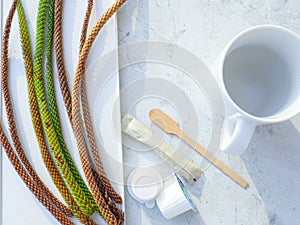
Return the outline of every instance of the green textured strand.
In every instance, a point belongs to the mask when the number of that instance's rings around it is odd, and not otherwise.
[[[29,98],[31,118],[37,139],[39,141],[38,135],[41,135],[40,128],[37,124],[41,124],[40,115],[38,111],[37,112],[38,107],[36,97],[34,93],[35,92],[34,88],[33,79],[33,67],[32,52],[32,48],[28,26],[23,6],[20,0],[19,0],[17,4],[17,8],[19,28],[21,45],[22,49],[22,53],[25,67],[27,79],[28,97]],[[43,152],[42,155],[46,167],[54,183],[66,202],[71,209],[71,203],[65,198],[65,194],[63,190],[60,186],[56,181],[54,177],[54,172],[49,169],[45,160],[51,159],[50,153],[48,158],[44,158]],[[52,164],[54,169],[56,167]]]
[[[44,38],[45,32],[46,16],[47,18],[46,12],[48,4],[48,0],[40,0],[39,3],[38,10],[36,40],[36,46],[35,57],[33,67],[34,83],[35,91],[38,102],[41,117],[43,126],[52,151],[56,162],[65,182],[67,185],[75,201],[85,215],[90,215],[93,211],[93,207],[90,201],[87,197],[84,192],[78,184],[75,178],[72,174],[68,166],[67,160],[64,156],[54,129],[48,109],[46,97],[46,93],[44,85],[43,74],[43,55],[45,44]]]
[[[47,30],[46,49],[46,83],[49,109],[52,122],[63,154],[69,167],[72,174],[75,178],[80,187],[84,192],[92,204],[94,209],[98,211],[98,207],[95,202],[91,193],[84,182],[77,169],[68,150],[64,140],[62,131],[61,126],[59,114],[56,102],[54,83],[53,78],[52,51],[53,47],[54,21],[54,1],[50,0],[48,6],[48,17],[47,24],[48,32]]]

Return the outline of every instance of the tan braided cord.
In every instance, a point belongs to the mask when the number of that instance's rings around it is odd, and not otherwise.
[[[82,95],[81,97],[84,114],[84,120],[87,134],[90,144],[92,151],[91,157],[95,170],[93,173],[97,182],[97,185],[106,201],[110,205],[111,211],[112,209],[119,218],[122,213],[117,207],[114,202],[121,203],[122,201],[121,197],[115,192],[106,176],[104,169],[102,165],[92,126],[88,104],[87,97],[85,76],[82,79]],[[57,67],[59,68],[58,73],[61,81],[60,84],[62,94],[64,97],[64,101],[67,111],[71,111],[71,105],[68,101],[69,97],[68,84],[64,65],[63,61],[62,38],[61,25],[62,27],[62,16],[61,16],[63,1],[56,1],[56,8],[55,12],[60,15],[56,15],[55,20],[55,29],[56,55],[60,58],[57,63]],[[88,0],[88,4],[84,21],[81,34],[80,43],[80,51],[81,51],[85,41],[88,27],[89,20],[93,6],[93,0]],[[68,117],[71,118],[71,116]]]
[[[37,198],[49,211],[61,224],[65,224],[69,225],[73,224],[61,211],[54,206],[52,202],[56,205],[62,204],[56,199],[52,199],[50,191],[49,190],[49,194],[45,188],[40,186],[41,184],[36,179],[36,177],[31,177],[31,171],[26,171],[18,157],[10,144],[8,139],[5,134],[1,125],[0,128],[0,140],[3,146],[7,156],[10,161],[18,174],[26,185]],[[8,50],[9,40],[12,22],[13,18],[19,0],[14,0],[10,9],[6,22],[4,30],[4,34],[2,44],[2,62],[1,71],[2,81],[7,82],[9,68],[8,67]],[[23,155],[27,159],[27,163],[28,161],[20,143],[21,142],[17,142],[15,146],[19,155],[21,153],[20,159],[24,161]],[[3,85],[3,92],[6,105],[11,106],[11,102],[9,105],[10,98],[9,89],[6,89]],[[14,118],[12,108],[8,108],[7,111],[9,112],[8,117],[14,125]],[[14,132],[18,140],[17,129],[13,126],[9,126],[10,132]],[[53,198],[55,198],[53,194]]]
[[[82,76],[81,87],[81,100],[83,111],[83,117],[88,140],[91,148],[91,157],[95,170],[99,175],[95,178],[99,182],[98,186],[103,195],[109,197],[107,200],[112,206],[111,198],[117,203],[122,203],[122,199],[120,195],[113,189],[109,180],[108,179],[102,164],[100,155],[95,136],[90,113],[87,94],[86,77]],[[82,31],[80,46],[80,52],[84,46],[84,42],[86,38],[86,33],[87,31],[89,18],[91,14],[92,4],[93,6],[93,0],[89,0],[88,3],[87,12],[84,21]]]
[[[88,5],[87,7],[85,16],[82,28],[80,40],[79,55],[83,47],[84,43],[86,39],[87,32],[90,18],[93,6],[93,4],[94,0],[88,0]]]
[[[93,173],[93,170],[89,161],[89,156],[87,148],[85,143],[83,130],[82,129],[80,109],[80,94],[81,80],[84,75],[85,77],[85,64],[90,50],[94,41],[101,29],[108,20],[127,0],[117,0],[98,20],[96,24],[93,28],[91,32],[88,36],[83,46],[79,59],[79,63],[78,63],[72,90],[72,122],[75,135],[83,168],[84,172],[96,201],[104,218],[108,224],[119,224],[123,222],[123,217],[119,218],[119,219],[113,214],[101,193],[97,187],[97,183]]]
[[[63,53],[63,49],[62,42],[63,44],[62,31],[62,17],[63,5],[63,1],[59,0],[61,1],[56,1],[55,8],[55,38],[54,36],[55,41],[56,55],[58,59],[57,62],[58,73],[60,82],[61,92],[64,97],[64,101],[67,112],[71,111],[71,105],[68,100],[69,98],[69,89],[66,74],[64,63]],[[80,43],[80,50],[84,43],[86,36],[89,20],[93,6],[93,0],[88,0],[88,4],[84,21],[81,34]],[[110,206],[113,211],[121,215],[121,212],[115,205],[106,193],[107,192],[103,186],[99,183],[96,185],[100,188],[101,186],[101,192],[103,196],[107,196],[106,200]],[[97,176],[97,182],[100,182],[99,176]],[[69,116],[70,120],[71,118],[70,114]]]

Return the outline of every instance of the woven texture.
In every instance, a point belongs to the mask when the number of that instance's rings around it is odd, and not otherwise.
[[[89,145],[91,149],[91,158],[94,169],[95,168],[93,173],[99,189],[106,201],[109,205],[111,210],[119,217],[123,214],[120,209],[118,209],[114,202],[118,203],[122,203],[122,198],[116,192],[112,187],[108,179],[102,164],[101,159],[97,145],[96,141],[93,127],[88,103],[87,91],[86,82],[86,77],[84,76],[82,77],[81,92],[81,100],[83,112],[83,117],[85,130],[87,134]],[[83,25],[81,38],[80,45],[80,51],[82,50],[86,37],[87,30],[88,26],[88,22],[90,17],[93,4],[93,0],[89,0],[87,9]]]
[[[90,113],[88,105],[86,87],[85,76],[82,79],[82,94],[81,98],[84,115],[84,120],[88,139],[92,152],[91,156],[93,167],[94,167],[93,174],[97,183],[97,186],[103,197],[111,209],[118,218],[122,218],[122,213],[120,209],[114,203],[121,203],[122,201],[121,197],[115,192],[106,176],[104,169],[102,165],[98,148],[96,142],[91,121]],[[61,20],[62,16],[55,16],[55,29],[58,29],[55,32],[56,52],[57,57],[62,57],[57,63],[59,77],[60,82],[61,91],[64,96],[64,101],[67,111],[70,111],[71,107],[68,101],[69,97],[68,98],[69,88],[67,82],[66,74],[65,68],[63,62],[62,39],[61,26],[62,22]],[[88,0],[88,6],[86,12],[85,19],[83,24],[81,37],[80,42],[80,51],[81,51],[85,41],[90,16],[93,5],[93,0]],[[62,7],[60,6],[56,12],[62,12]],[[69,118],[73,118],[70,115]]]
[[[51,118],[48,108],[46,97],[46,93],[44,85],[43,70],[43,55],[45,42],[44,39],[45,32],[46,12],[48,0],[40,0],[39,4],[37,24],[37,30],[35,56],[33,69],[34,79],[34,83],[35,91],[38,102],[39,110],[42,120],[42,124],[52,151],[56,163],[62,175],[64,180],[68,187],[74,199],[80,208],[82,212],[86,215],[90,215],[93,211],[93,207],[91,202],[88,198],[85,193],[89,189],[82,189],[77,180],[83,179],[80,176],[76,178],[76,174],[69,166],[70,162],[67,161],[71,159],[65,158],[64,151],[61,146],[58,138],[53,124]]]
[[[97,180],[102,183],[97,186],[101,187],[101,191],[107,196],[112,199],[117,203],[122,203],[122,199],[116,192],[112,187],[107,177],[104,169],[102,165],[98,147],[96,141],[93,127],[88,102],[86,82],[86,77],[83,75],[81,83],[81,99],[83,114],[84,123],[89,143],[91,150],[91,156],[92,162],[98,175]],[[80,45],[80,53],[83,47],[86,37],[85,33],[87,32],[88,23],[92,8],[93,0],[89,0],[88,5],[87,13],[83,24],[81,40]]]
[[[58,140],[64,156],[72,174],[75,178],[80,187],[84,192],[91,203],[93,208],[97,210],[97,206],[90,192],[85,184],[76,167],[68,150],[64,140],[62,131],[61,126],[59,114],[56,101],[54,85],[53,79],[52,62],[52,53],[54,21],[54,0],[49,0],[48,11],[48,20],[47,26],[48,28],[46,48],[46,83],[48,99],[49,110],[51,118],[56,134]]]
[[[38,109],[37,101],[35,95],[33,81],[33,68],[32,53],[29,33],[25,15],[24,10],[20,1],[18,1],[17,9],[18,13],[19,28],[20,32],[20,37],[22,45],[23,58],[25,67],[28,90],[28,97],[31,116],[34,129],[44,163],[50,174],[53,181],[60,192],[68,204],[69,200],[69,192],[62,179],[54,164],[50,154],[47,147],[44,137],[42,126]],[[68,216],[72,216],[72,213],[69,209],[65,212]]]
[[[40,117],[38,111],[36,99],[34,93],[34,89],[32,79],[32,70],[31,47],[29,33],[23,8],[19,0],[18,5],[19,24],[20,30],[24,62],[26,71],[29,95],[30,109],[37,138],[41,148],[44,161],[46,166],[50,173],[54,182],[60,191],[68,205],[76,217],[84,224],[97,224],[82,213],[69,192],[55,167],[53,163],[50,155],[47,149],[43,135],[41,122]],[[50,1],[48,9],[47,34],[46,53],[47,61],[46,68],[48,92],[50,96],[54,93],[54,88],[53,84],[52,71],[52,54],[53,20],[54,13],[53,10],[53,6]],[[54,173],[56,180],[52,175]],[[50,167],[48,166],[50,163]],[[71,213],[70,211],[69,217]]]
[[[75,75],[72,92],[72,123],[75,135],[84,172],[89,184],[94,197],[106,221],[110,224],[119,224],[123,222],[123,216],[115,215],[110,208],[106,203],[105,199],[101,193],[97,186],[97,182],[94,176],[94,172],[89,161],[89,157],[88,150],[85,143],[84,137],[84,133],[82,129],[80,109],[80,90],[82,77],[85,76],[85,64],[90,50],[94,41],[101,29],[108,20],[127,0],[118,0],[100,17],[96,24],[93,28],[86,40],[81,51]],[[101,180],[102,173],[100,177]],[[101,167],[102,169],[102,162]]]
[[[6,111],[9,126],[9,130],[13,143],[20,158],[24,166],[30,175],[37,183],[42,189],[57,206],[68,215],[71,215],[71,212],[61,203],[58,200],[48,189],[35,172],[26,156],[26,155],[22,147],[19,136],[18,137],[17,127],[14,119],[14,115],[12,106],[11,99],[9,92],[8,77],[8,73],[5,77],[5,75],[1,77],[2,79],[2,86],[4,94],[4,100]]]
[[[56,57],[56,61],[58,73],[58,75],[61,91],[65,105],[70,122],[72,121],[71,99],[71,95],[70,91],[68,87],[68,80],[65,67],[64,60],[63,44],[62,31],[62,20],[63,12],[62,14],[63,8],[63,0],[56,0],[55,3],[55,8],[54,29],[54,42]]]
[[[16,142],[17,144],[15,147],[18,153],[21,153],[20,159],[18,157],[10,144],[8,139],[5,134],[1,125],[0,127],[0,140],[2,144],[8,158],[16,171],[26,185],[36,197],[49,211],[58,221],[62,224],[72,225],[73,224],[59,209],[54,206],[62,204],[59,203],[52,194],[53,198],[51,197],[51,193],[47,193],[45,188],[38,185],[42,185],[34,177],[36,176],[31,177],[31,173],[22,166],[22,162],[20,160],[24,160],[24,155],[28,162],[29,162],[21,146],[20,142]],[[1,68],[2,88],[4,96],[4,100],[7,107],[6,108],[7,116],[9,119],[11,124],[15,125],[13,112],[12,107],[10,100],[10,96],[8,86],[8,70],[9,72],[8,63],[8,49],[12,20],[17,7],[18,1],[14,0],[8,14],[5,25],[3,38],[2,45],[2,64]],[[16,126],[9,126],[10,133],[14,133],[16,140],[20,140],[19,139],[17,131]],[[61,210],[65,207],[62,205]]]
[[[19,0],[17,9],[18,9],[19,26],[21,43],[22,43],[23,58],[25,66],[28,89],[28,93],[30,105],[30,110],[33,124],[34,128],[41,152],[44,163],[54,183],[60,192],[67,204],[70,209],[68,215],[68,216],[72,216],[72,213],[84,224],[90,225],[95,224],[92,220],[83,214],[71,195],[59,173],[53,162],[48,150],[44,137],[42,125],[38,108],[37,102],[34,91],[33,80],[33,67],[31,46],[29,33],[25,15],[21,2]],[[53,6],[49,3],[48,18],[48,22],[47,45],[46,50],[47,64],[46,71],[47,77],[51,76],[52,67],[51,58],[52,52],[50,48],[52,49],[52,37],[51,32],[53,34],[53,19],[54,14],[53,10]],[[51,77],[46,80],[51,80]]]
[[[3,40],[2,73],[2,85],[7,83],[7,89],[3,88],[4,96],[7,112],[7,116],[13,125],[9,127],[13,139],[20,159],[26,161],[21,163],[0,126],[0,138],[8,157],[16,170],[28,187],[56,218],[62,224],[74,224],[61,213],[63,212],[70,217],[72,213],[84,224],[96,224],[91,220],[79,211],[81,210],[88,216],[94,208],[91,195],[87,197],[88,193],[88,189],[82,191],[80,186],[77,182],[81,177],[74,176],[72,167],[70,170],[69,162],[73,163],[72,159],[65,156],[64,151],[68,151],[65,146],[61,130],[54,92],[52,72],[52,41],[53,23],[53,9],[54,1],[40,0],[37,25],[36,49],[34,62],[32,67],[30,40],[25,17],[21,4],[18,5],[19,21],[23,53],[27,77],[30,107],[34,124],[39,121],[38,125],[34,127],[42,154],[44,160],[48,163],[47,167],[54,181],[57,185],[67,203],[71,207],[71,211],[62,204],[56,198],[46,187],[39,178],[26,171],[26,166],[31,166],[22,148],[14,121],[12,105],[10,101],[9,91],[7,78],[8,74],[8,42],[12,19],[17,6],[18,1],[14,0],[13,4],[8,17]],[[96,168],[94,170],[89,162],[89,158],[86,146],[84,146],[87,154],[86,161],[88,170],[83,162],[83,169],[87,177],[96,201],[102,215],[109,224],[121,224],[124,220],[122,212],[117,208],[114,202],[121,203],[121,197],[114,191],[106,177],[105,172],[100,159],[99,151],[92,153],[93,159],[93,163]],[[125,1],[118,1],[110,8],[105,13],[97,22],[92,32],[84,43],[88,21],[92,7],[92,1],[89,1],[86,17],[82,30],[81,43],[82,51],[80,57],[82,57],[82,53],[87,49],[86,58],[93,41],[102,27],[113,14]],[[48,9],[48,28],[46,52],[47,61],[46,64],[47,92],[48,94],[50,113],[48,109],[46,93],[43,81],[43,62],[44,40],[47,9]],[[82,96],[84,111],[84,115],[88,118],[85,123],[90,144],[95,140],[91,122],[89,110],[86,97],[86,88]],[[56,162],[59,168],[60,172],[70,191],[65,191],[65,187],[61,178],[52,161],[46,145],[42,130],[42,126],[44,129]],[[70,119],[73,123],[74,110],[72,114],[68,113]],[[84,136],[80,127],[81,137],[84,144]],[[91,42],[90,47],[86,47],[87,42]],[[78,144],[78,137],[75,130],[76,139]],[[57,114],[51,113],[56,110]],[[84,161],[81,153],[81,160]],[[72,200],[71,193],[75,200]],[[60,11],[55,9],[55,13]],[[67,108],[71,109],[70,104]],[[95,151],[96,147],[91,150]],[[21,165],[24,163],[25,168]],[[95,29],[97,30],[93,36]],[[76,110],[80,110],[79,106]]]

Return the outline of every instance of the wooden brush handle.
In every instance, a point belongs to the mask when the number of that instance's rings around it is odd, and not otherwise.
[[[213,164],[227,175],[230,177],[237,183],[244,188],[245,188],[248,186],[248,182],[224,163],[220,160],[214,155],[209,151],[199,144],[194,141],[190,136],[182,132],[178,134],[180,135],[175,134],[179,137],[186,143],[199,153],[210,162]]]

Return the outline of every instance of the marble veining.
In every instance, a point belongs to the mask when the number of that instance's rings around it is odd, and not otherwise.
[[[177,224],[198,225],[263,225],[267,224],[274,225],[300,225],[300,144],[299,133],[292,123],[288,121],[283,123],[257,127],[248,149],[240,157],[221,154],[217,156],[246,178],[251,186],[246,190],[242,189],[227,177],[212,166],[206,169],[201,191],[194,190],[198,199],[197,204],[199,213],[189,212],[167,221],[161,214],[157,208],[149,209],[133,200],[126,191],[126,219],[128,225],[142,224],[147,225],[173,225]],[[251,26],[262,24],[274,24],[286,27],[300,35],[300,2],[296,0],[248,0],[242,1],[192,0],[188,1],[178,0],[129,0],[125,6],[118,12],[118,25],[119,45],[144,41],[164,41],[183,47],[197,56],[212,70],[215,59],[225,46],[237,33]],[[147,68],[142,66],[138,73],[131,74],[129,70],[120,71],[121,83],[121,89],[130,83],[134,79],[147,77]],[[122,106],[132,104],[131,102],[121,101]],[[185,89],[190,90],[190,84],[185,84]],[[178,82],[184,79],[176,76]]]

